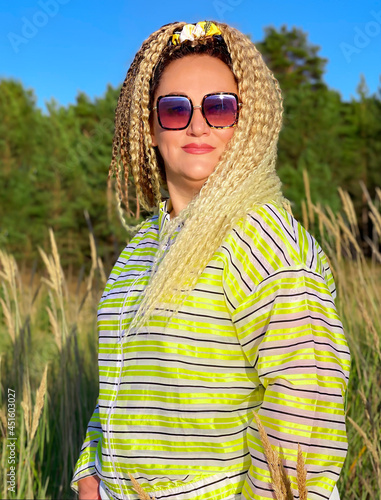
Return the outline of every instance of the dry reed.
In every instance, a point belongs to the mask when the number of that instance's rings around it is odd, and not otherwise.
[[[32,404],[28,370],[24,380],[23,399],[21,404],[24,414],[24,421],[27,433],[28,440],[32,441],[37,431],[39,421],[44,404],[46,388],[48,365],[46,365],[41,381],[40,385],[36,393],[36,400],[32,413]]]
[[[378,483],[379,489],[381,492],[381,466],[379,453],[376,447],[370,440],[365,432],[352,418],[348,416],[347,418],[352,425],[363,439],[366,446],[372,457],[374,462],[377,475],[376,475]]]
[[[95,359],[93,325],[87,320],[97,304],[95,272],[98,271],[102,282],[106,279],[94,242],[90,241],[92,260],[92,271],[85,285],[87,296],[93,298],[92,302],[86,299],[86,308],[78,308],[79,300],[69,301],[57,247],[51,230],[52,255],[40,253],[47,270],[46,290],[31,314],[30,324],[32,341],[43,339],[44,344],[59,345],[59,356],[54,348],[50,359],[46,353],[33,357],[33,348],[42,344],[27,344],[27,335],[20,335],[26,323],[22,290],[18,268],[13,257],[0,250],[0,306],[3,312],[0,319],[9,335],[2,336],[3,346],[10,347],[1,354],[1,389],[15,386],[17,394],[22,394],[21,411],[19,403],[17,424],[20,462],[16,498],[70,498],[69,483],[74,456],[82,443],[84,421],[83,414],[93,409],[93,389],[96,384],[96,374],[91,359]],[[369,209],[369,218],[373,225],[373,235],[361,241],[354,208],[348,193],[340,192],[344,215],[336,214],[310,199],[304,202],[303,217],[312,235],[318,231],[320,241],[333,271],[338,291],[338,311],[343,320],[353,359],[347,410],[349,450],[340,478],[341,496],[347,500],[362,498],[381,498],[381,377],[379,368],[381,360],[380,346],[381,326],[381,274],[380,263],[381,215],[379,209],[381,202],[381,190],[377,188],[374,200],[363,188]],[[301,451],[298,447],[297,478],[300,500],[307,498],[307,492],[299,491],[306,482],[305,469],[301,462]],[[81,349],[73,355],[65,341],[67,335],[77,329],[80,333]],[[272,448],[268,440],[266,446],[278,481],[285,481],[280,458],[272,455]],[[53,382],[54,369],[49,377],[51,388],[47,389],[47,365],[41,377],[41,372],[48,358],[59,368]],[[0,420],[3,434],[6,427],[4,399],[0,403]],[[135,488],[141,499],[151,500],[149,494],[135,484]],[[9,368],[12,363],[20,374],[24,369],[24,376],[17,377]],[[55,337],[46,335],[46,322],[49,322]],[[7,467],[3,467],[2,484],[6,484]],[[80,377],[74,367],[85,370],[86,376]],[[372,254],[373,260],[365,260],[365,250]],[[45,397],[49,397],[49,415],[44,404]],[[5,463],[5,448],[2,449],[1,464]],[[67,463],[67,471],[61,469],[61,463]],[[31,393],[36,395],[33,409]],[[40,369],[36,360],[44,360]],[[49,297],[48,311],[44,302]],[[82,358],[83,353],[89,353],[89,358]],[[25,361],[25,366],[18,365],[20,360]],[[66,322],[66,318],[70,318],[70,329]],[[307,174],[303,174],[308,187]],[[5,344],[5,338],[9,339],[9,345]],[[76,422],[70,422],[75,414]],[[51,465],[47,471],[47,459]],[[56,396],[65,393],[65,398]]]
[[[259,433],[264,450],[264,452],[269,468],[272,480],[272,486],[277,500],[293,500],[294,496],[291,487],[291,482],[284,468],[282,460],[276,449],[272,447],[264,427],[257,413],[254,411],[254,417],[257,424]],[[297,461],[297,485],[299,496],[299,500],[307,500],[308,491],[307,486],[307,474],[302,450],[298,442]]]
[[[32,421],[32,403],[31,398],[30,383],[29,374],[24,377],[23,386],[23,398],[21,404],[23,410],[25,427],[27,432],[28,439],[31,433]]]
[[[294,496],[291,490],[291,484],[284,468],[282,460],[278,453],[271,445],[263,425],[257,413],[254,411],[254,416],[262,443],[264,449],[264,453],[268,464],[272,481],[272,486],[277,500],[293,500]]]
[[[304,460],[302,451],[299,442],[298,444],[297,467],[297,481],[299,496],[299,500],[307,500],[308,491],[306,485],[307,479],[307,474]]]
[[[2,280],[2,284],[5,300],[1,299],[0,303],[1,303],[7,323],[8,330],[12,339],[13,343],[15,343],[21,327],[20,307],[18,297],[19,296],[18,289],[21,289],[21,281],[19,277],[18,267],[14,257],[1,250],[0,251],[0,279]],[[14,310],[14,317],[12,317],[12,306]]]
[[[139,496],[139,499],[142,500],[155,500],[155,498],[150,496],[147,492],[144,491],[144,490],[138,482],[132,475],[133,474],[129,473],[129,476],[131,480],[134,490],[136,491]]]
[[[31,428],[31,432],[30,439],[33,440],[37,430],[41,414],[44,404],[47,385],[47,379],[48,365],[46,365],[44,371],[41,382],[36,394],[36,400],[34,408]]]
[[[4,296],[6,297],[6,301],[2,298],[0,298],[0,303],[2,307],[2,308],[9,334],[14,344],[16,341],[16,330],[12,315],[10,302],[9,300],[9,296],[5,287],[4,288]]]

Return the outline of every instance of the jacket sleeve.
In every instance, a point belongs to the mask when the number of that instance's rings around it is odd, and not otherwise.
[[[77,461],[74,469],[74,473],[70,485],[73,490],[78,493],[78,481],[88,476],[94,475],[96,474],[95,467],[95,456],[98,443],[102,435],[102,429],[99,417],[99,413],[98,400],[94,411],[88,424],[86,435]]]
[[[345,422],[345,397],[350,365],[350,353],[330,289],[334,286],[320,274],[302,264],[278,270],[262,280],[234,311],[233,320],[241,346],[248,361],[257,372],[264,393],[262,405],[256,411],[265,429],[271,444],[281,456],[290,481],[294,498],[299,499],[296,481],[296,466],[298,443],[300,443],[306,465],[308,500],[318,500],[329,499],[339,476],[347,451],[347,442]],[[246,476],[242,492],[242,500],[273,498],[270,474],[254,417],[247,429],[247,444],[251,457],[251,465]]]

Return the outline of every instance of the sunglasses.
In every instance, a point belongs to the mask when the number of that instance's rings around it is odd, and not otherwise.
[[[193,106],[191,99],[184,95],[172,95],[159,96],[153,110],[157,110],[158,120],[161,127],[167,130],[182,130],[188,127],[191,121],[194,109],[201,108],[202,114],[209,127],[220,129],[234,127],[238,121],[239,107],[243,104],[239,102],[238,97],[235,93],[223,92],[208,94],[204,96],[201,105]]]

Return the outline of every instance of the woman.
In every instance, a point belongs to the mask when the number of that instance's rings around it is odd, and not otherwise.
[[[132,171],[139,200],[148,211],[158,206],[160,213],[146,220],[122,253],[112,271],[100,302],[98,316],[100,393],[71,482],[80,499],[98,498],[137,499],[130,475],[155,500],[248,499],[274,498],[271,479],[253,414],[257,412],[273,446],[280,452],[296,499],[296,457],[299,442],[306,462],[308,499],[337,498],[335,486],[347,451],[344,404],[350,363],[349,352],[333,299],[335,292],[333,278],[322,249],[283,207],[285,203],[275,170],[277,142],[282,123],[282,98],[279,85],[252,42],[239,31],[223,23],[201,22],[194,25],[178,22],[163,26],[143,43],[128,72],[117,104],[111,170],[116,176],[120,199],[128,204],[128,177]],[[169,191],[169,199],[163,200],[162,187]]]

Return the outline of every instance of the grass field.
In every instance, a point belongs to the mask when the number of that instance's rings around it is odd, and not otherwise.
[[[1,448],[1,498],[24,499],[67,499],[76,498],[69,485],[88,421],[93,411],[98,393],[96,312],[106,276],[91,235],[89,243],[92,253],[92,266],[87,276],[78,278],[76,283],[67,283],[61,267],[59,252],[51,232],[51,248],[41,251],[42,276],[32,273],[20,273],[13,256],[0,252],[0,423],[3,438]],[[347,403],[347,423],[349,452],[338,484],[342,500],[381,499],[381,255],[378,250],[381,237],[381,216],[378,207],[381,202],[381,190],[374,202],[368,197],[369,216],[373,223],[374,230],[373,239],[361,243],[352,205],[347,194],[342,192],[342,212],[335,214],[311,203],[306,177],[307,195],[303,207],[303,224],[318,240],[329,258],[338,290],[337,307],[343,321],[352,356],[352,363]],[[8,489],[14,483],[14,492]]]

